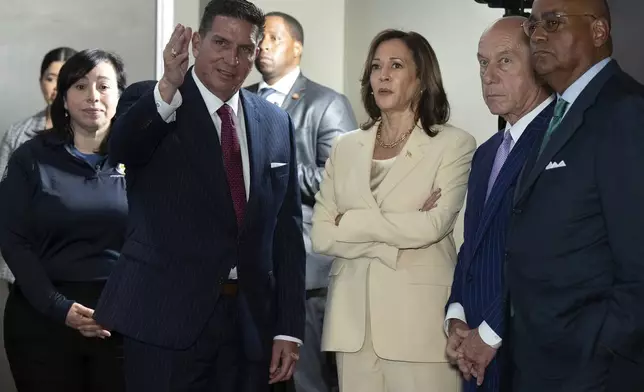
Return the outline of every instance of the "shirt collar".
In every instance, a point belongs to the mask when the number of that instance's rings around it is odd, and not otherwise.
[[[278,81],[274,85],[270,86],[263,80],[259,82],[258,92],[265,88],[272,88],[278,92],[284,95],[288,95],[292,89],[295,83],[301,72],[300,66],[297,66]]]
[[[531,111],[522,117],[513,125],[507,122],[506,126],[505,131],[511,133],[513,141],[516,143],[527,128],[538,115],[549,105],[554,101],[555,97],[554,95],[551,95],[539,105]]]
[[[192,76],[199,91],[205,103],[209,113],[211,116],[215,113],[224,105],[224,102],[215,95],[207,89],[207,88],[200,80],[197,76],[195,71],[193,67],[192,72]],[[237,117],[238,110],[240,105],[239,94],[238,90],[229,100],[225,102],[226,104],[230,106]]]
[[[568,102],[568,108],[570,108],[574,102],[579,96],[585,88],[594,78],[613,58],[607,57],[609,58],[604,59],[597,63],[588,70],[570,86],[565,90],[561,96],[564,100]]]

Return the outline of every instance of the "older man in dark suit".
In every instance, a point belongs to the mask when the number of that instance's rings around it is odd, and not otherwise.
[[[514,312],[512,323],[515,392],[631,392],[644,390],[644,312],[642,306],[644,295],[644,185],[641,172],[644,162],[644,87],[620,69],[616,61],[612,59],[611,22],[608,6],[604,0],[535,0],[529,21],[523,25],[531,41],[533,61],[536,71],[557,93],[556,111],[538,150],[528,161],[516,194],[506,256],[507,280]]]
[[[303,207],[304,238],[307,254],[306,283],[307,294],[305,344],[302,348],[300,361],[294,377],[297,392],[328,392],[335,383],[333,379],[336,373],[325,355],[319,350],[331,258],[313,253],[309,236],[315,195],[318,191],[325,162],[329,156],[333,140],[339,135],[358,127],[351,107],[346,97],[305,77],[301,72],[299,66],[303,50],[304,34],[301,24],[292,16],[279,12],[266,14],[265,36],[260,45],[260,53],[256,61],[256,67],[263,77],[263,82],[246,87],[288,112],[294,123],[298,164],[298,175]]]
[[[104,326],[125,334],[125,367],[128,390],[164,392],[177,391],[267,392],[269,384],[289,379],[293,373],[304,334],[304,284],[305,258],[301,224],[301,210],[293,127],[287,114],[264,100],[239,89],[252,67],[264,25],[264,13],[246,0],[213,0],[206,6],[198,33],[178,25],[164,51],[164,78],[120,116],[113,125],[110,142],[111,158],[126,165],[130,224],[122,254],[104,290],[94,317]],[[195,66],[188,70],[188,52],[191,37]]]
[[[446,353],[453,363],[458,363],[466,379],[464,390],[468,392],[499,392],[509,376],[507,366],[510,343],[506,333],[505,298],[507,292],[503,274],[503,256],[517,178],[530,152],[541,138],[553,113],[554,101],[547,86],[537,80],[531,66],[529,42],[521,27],[526,18],[514,16],[500,19],[484,32],[479,42],[477,57],[479,63],[483,97],[492,114],[498,115],[506,120],[507,125],[479,147],[474,157],[468,187],[468,195],[464,226],[464,243],[460,250],[446,316],[446,330],[448,334]]]

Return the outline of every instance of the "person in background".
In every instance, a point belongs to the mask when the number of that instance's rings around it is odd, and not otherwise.
[[[294,376],[295,389],[300,392],[328,392],[337,386],[336,371],[331,358],[320,351],[320,347],[331,257],[314,253],[311,248],[310,233],[315,195],[319,190],[325,163],[330,154],[332,144],[337,136],[357,128],[357,124],[352,108],[345,96],[329,88],[313,82],[302,74],[300,66],[304,42],[304,32],[300,23],[292,16],[278,11],[266,14],[265,32],[255,64],[264,80],[246,88],[284,109],[290,116],[294,124],[297,150],[299,186],[302,200],[303,230],[307,256],[306,267],[306,317],[305,342],[300,351],[300,360]]]
[[[61,69],[57,84],[58,94],[51,106],[52,129],[41,132],[18,148],[13,154],[0,184],[0,250],[17,279],[7,301],[4,322],[4,343],[12,374],[19,392],[61,391],[116,392],[124,390],[122,339],[106,330],[93,319],[93,310],[124,242],[128,210],[123,167],[108,161],[107,140],[119,97],[126,84],[123,62],[116,55],[100,50],[85,50],[71,57]]]
[[[46,103],[46,108],[26,119],[11,125],[4,135],[0,143],[0,174],[4,172],[11,154],[24,142],[34,137],[38,131],[48,129],[52,127],[51,111],[51,106],[56,96],[56,88],[58,76],[61,68],[65,62],[77,52],[75,50],[67,47],[59,47],[48,52],[44,57],[41,64],[39,81],[42,94]],[[2,258],[0,256],[0,280],[4,280],[8,283],[10,288],[14,280],[14,276]]]
[[[447,392],[460,390],[460,376],[447,362],[444,351],[446,338],[442,329],[445,301],[450,289],[456,261],[456,252],[452,231],[465,197],[470,166],[476,143],[469,133],[448,125],[449,106],[436,56],[428,41],[418,33],[387,30],[378,35],[371,44],[362,77],[362,99],[370,119],[361,129],[339,137],[327,162],[320,191],[316,198],[311,236],[314,251],[335,257],[330,273],[331,279],[323,332],[322,350],[337,352],[340,389],[347,392]]]
[[[554,114],[547,130],[525,167],[515,198],[507,241],[506,266],[509,301],[512,305],[511,329],[513,369],[513,392],[641,392],[644,388],[644,229],[644,184],[640,170],[644,165],[644,86],[623,71],[612,57],[613,46],[610,10],[605,0],[535,0],[529,20],[522,26],[530,41],[535,72],[558,94]]]
[[[536,78],[532,68],[529,42],[521,26],[527,19],[518,15],[498,19],[480,38],[477,55],[484,101],[492,114],[502,116],[506,123],[505,127],[480,146],[474,156],[469,180],[464,225],[464,242],[460,250],[446,314],[446,331],[448,335],[446,354],[453,364],[461,363],[466,381],[464,387],[465,392],[498,392],[508,385],[508,368],[509,342],[506,338],[506,308],[504,300],[506,293],[503,270],[505,243],[517,180],[528,155],[546,130],[554,108],[554,100],[547,86]]]

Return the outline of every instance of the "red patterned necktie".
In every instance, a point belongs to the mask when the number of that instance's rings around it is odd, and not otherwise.
[[[225,104],[216,111],[222,121],[221,132],[221,146],[224,164],[230,191],[237,220],[239,230],[242,226],[246,204],[247,203],[240,146],[233,118],[234,113],[229,105]]]

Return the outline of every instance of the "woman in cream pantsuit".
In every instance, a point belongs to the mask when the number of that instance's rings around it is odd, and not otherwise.
[[[334,256],[323,333],[322,350],[337,352],[339,379],[342,392],[451,392],[460,390],[459,374],[450,367],[444,354],[445,336],[443,329],[444,307],[448,297],[457,255],[452,235],[453,227],[464,200],[471,161],[476,145],[472,135],[446,124],[449,114],[449,106],[442,84],[438,63],[430,44],[419,34],[388,30],[379,34],[372,43],[362,81],[363,102],[371,120],[361,129],[339,137],[326,164],[325,175],[316,199],[312,232],[313,247],[316,252]]]

